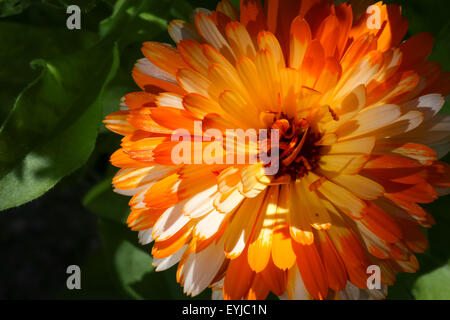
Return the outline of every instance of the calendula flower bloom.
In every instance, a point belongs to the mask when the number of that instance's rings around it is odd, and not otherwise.
[[[450,190],[449,165],[438,161],[449,149],[450,117],[439,112],[450,89],[450,75],[442,72],[438,64],[427,60],[434,42],[428,33],[418,34],[403,42],[408,26],[399,6],[376,3],[370,11],[360,13],[348,3],[336,5],[331,1],[299,0],[242,0],[238,10],[227,0],[219,2],[216,11],[196,9],[191,22],[172,21],[168,31],[177,46],[152,42],[144,42],[142,50],[145,57],[137,62],[131,75],[142,91],[127,94],[122,100],[121,111],[109,115],[105,121],[107,128],[124,136],[121,148],[112,155],[111,162],[120,169],[113,181],[116,191],[132,197],[128,226],[139,233],[140,243],[147,244],[154,241],[152,252],[154,265],[159,272],[178,264],[177,277],[186,294],[194,296],[211,286],[213,297],[231,299],[264,299],[271,292],[283,298],[304,299],[382,298],[398,272],[415,272],[419,265],[414,255],[427,249],[427,241],[420,227],[431,227],[434,218],[419,205],[432,202]],[[277,173],[267,174],[268,164],[261,162],[239,164],[223,161],[227,156],[240,154],[224,147],[223,155],[214,148],[213,161],[175,162],[172,157],[181,144],[171,138],[180,128],[198,138],[197,122],[202,125],[201,136],[210,128],[225,133],[227,129],[278,130],[278,147],[265,150],[278,165]],[[368,269],[373,264],[381,269],[381,289],[367,289]],[[243,142],[243,154],[249,156],[262,150],[263,138],[254,143]],[[204,152],[219,140],[202,139],[199,151]],[[264,142],[276,139],[270,132]]]

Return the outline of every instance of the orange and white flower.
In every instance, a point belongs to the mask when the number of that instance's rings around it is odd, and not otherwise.
[[[158,272],[178,264],[177,279],[187,295],[196,295],[211,286],[213,297],[231,299],[264,299],[270,292],[288,299],[382,298],[399,271],[414,272],[419,267],[414,253],[426,251],[427,241],[420,227],[431,227],[434,218],[419,205],[432,202],[450,190],[450,166],[438,160],[449,151],[450,115],[438,114],[450,89],[450,75],[442,72],[438,64],[427,60],[434,40],[428,33],[418,34],[403,42],[408,26],[399,6],[376,3],[381,24],[379,29],[370,28],[366,22],[371,16],[346,3],[335,5],[331,0],[267,0],[242,0],[238,10],[227,0],[218,3],[216,11],[196,9],[192,22],[172,21],[168,31],[177,46],[146,41],[141,49],[145,57],[137,62],[131,74],[142,91],[127,94],[122,101],[121,110],[108,116],[105,121],[107,128],[124,136],[121,148],[112,155],[111,162],[120,169],[113,181],[116,192],[132,197],[128,226],[139,233],[140,243],[147,244],[153,241],[153,262]],[[280,168],[276,175],[266,175],[264,164],[174,164],[170,154],[176,144],[169,137],[179,128],[193,132],[194,121],[201,121],[204,128],[280,129]],[[368,265],[378,265],[381,270],[382,290],[367,290]]]

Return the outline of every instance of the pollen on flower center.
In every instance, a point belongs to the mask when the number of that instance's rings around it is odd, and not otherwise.
[[[288,174],[295,179],[303,177],[306,174],[317,167],[320,156],[320,147],[316,143],[321,139],[321,134],[315,131],[311,125],[304,119],[289,119],[284,117],[273,122],[272,129],[280,129],[280,135],[279,149],[280,159],[280,168],[278,175],[280,176]]]

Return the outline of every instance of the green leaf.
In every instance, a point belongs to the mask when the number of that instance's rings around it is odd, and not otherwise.
[[[31,1],[29,0],[0,0],[0,17],[5,17],[14,15],[19,14],[30,6]]]
[[[62,300],[101,300],[124,299],[128,298],[114,283],[108,275],[110,269],[106,264],[103,250],[100,247],[90,254],[88,258],[80,265],[81,271],[81,290],[70,290],[64,285],[61,291],[55,299]]]
[[[136,299],[179,299],[184,297],[179,291],[171,290],[165,275],[167,271],[159,273],[155,272],[152,263],[152,258],[150,254],[151,246],[143,246],[137,243],[137,233],[131,231],[125,226],[105,220],[99,220],[98,228],[105,253],[107,263],[112,269],[112,276],[123,291],[130,297]],[[171,283],[176,285],[175,277],[173,277]]]
[[[430,57],[430,60],[438,61],[442,66],[445,71],[450,71],[450,54],[449,56],[450,48],[450,21],[444,26],[443,26],[439,33],[435,36],[435,42],[432,53]]]
[[[191,299],[183,293],[183,289],[176,281],[176,266],[161,272],[156,272],[152,264],[151,250],[152,246],[148,245],[144,246],[137,243],[137,232],[132,231],[125,226],[105,219],[99,219],[98,228],[105,255],[106,263],[110,268],[112,279],[125,294],[134,299]],[[210,299],[211,295],[210,290],[206,290],[200,295],[194,299]]]
[[[429,241],[429,247],[425,253],[415,255],[418,259],[420,268],[416,273],[399,273],[394,286],[389,288],[388,293],[388,299],[414,299],[413,289],[417,280],[438,269],[450,259],[450,253],[448,249],[448,243],[450,243],[450,235],[448,231],[450,228],[450,219],[448,216],[448,207],[450,204],[450,197],[446,196],[437,200],[430,204],[424,205],[425,209],[432,214],[436,221],[436,223],[431,229],[424,229]],[[450,281],[444,279],[441,281],[446,281],[446,286],[450,288]]]
[[[429,60],[437,61],[441,64],[443,71],[449,72],[450,70],[450,22],[447,22],[436,36],[434,45],[432,53]],[[448,98],[443,108],[443,112],[448,113],[450,112],[450,102]]]
[[[89,50],[53,59],[35,61],[34,65],[43,68],[40,77],[21,93],[12,111],[0,129],[0,210],[20,205],[38,197],[54,186],[60,179],[69,174],[86,162],[94,147],[98,130],[102,117],[101,105],[99,99],[103,88],[117,70],[117,49],[110,41],[103,41]]]
[[[230,0],[231,3],[237,8],[241,7],[240,6],[240,0]]]
[[[4,121],[9,111],[11,110],[16,99],[21,90],[31,83],[39,74],[39,70],[32,69],[30,65],[31,61],[37,58],[42,59],[47,59],[67,54],[86,49],[93,45],[98,38],[95,34],[88,32],[69,32],[66,28],[55,29],[31,26],[7,22],[0,22],[0,39],[2,39],[2,46],[0,46],[0,61],[7,62],[7,67],[0,68],[0,85],[2,89],[0,92],[0,101],[2,101],[0,111],[0,123]]]
[[[115,193],[113,192],[111,184],[111,178],[107,178],[90,189],[83,199],[83,205],[101,218],[117,222],[122,224],[126,224],[127,217],[130,211],[128,204],[129,198]]]
[[[191,20],[190,19],[190,17],[194,10],[193,6],[187,1],[183,0],[174,0],[172,3],[171,14],[175,19],[179,19],[187,21]]]
[[[161,33],[167,31],[167,22],[171,5],[171,1],[167,0],[162,0],[157,2],[153,1],[125,0],[118,0],[114,6],[113,13],[111,16],[101,22],[99,26],[99,32],[101,36],[110,36],[119,40],[119,48],[121,49],[133,42],[141,42],[156,38]]]
[[[413,288],[412,292],[416,299],[425,300],[450,300],[450,260],[447,264],[427,274],[420,277],[416,282]]]
[[[72,5],[76,5],[80,7],[81,11],[86,13],[90,11],[96,6],[99,1],[100,0],[43,0],[43,2],[47,4],[52,6],[65,8],[68,7]]]
[[[447,13],[450,9],[450,2],[444,0],[434,1],[408,0],[407,4],[398,0],[393,2],[395,2],[401,5],[403,9],[402,14],[410,21],[409,30],[409,35],[414,35],[423,32],[430,32],[433,36],[435,40],[432,53],[429,60],[437,62],[441,64],[443,71],[450,72],[450,32],[450,24],[448,21]],[[450,101],[447,101],[442,110],[445,114],[450,112]]]

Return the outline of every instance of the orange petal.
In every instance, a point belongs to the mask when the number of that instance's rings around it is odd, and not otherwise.
[[[127,106],[131,109],[138,109],[144,107],[153,107],[155,106],[154,101],[155,103],[155,95],[148,92],[142,91],[138,91],[140,92],[134,92],[127,94],[124,96],[125,100],[124,101]]]
[[[226,272],[225,277],[223,288],[223,293],[224,299],[229,300],[239,300],[243,297],[246,296],[252,285],[253,279],[255,274],[248,265],[247,250],[245,250],[238,258],[231,260],[229,264]]]
[[[187,224],[175,234],[167,240],[161,241],[155,241],[152,250],[152,256],[158,259],[161,259],[169,256],[175,253],[183,247],[188,241],[191,235],[192,231],[192,225]]]
[[[369,200],[365,209],[364,210],[364,217],[360,220],[366,227],[379,237],[384,240],[388,242],[398,242],[402,238],[402,234],[401,229],[395,219],[388,214]]]
[[[316,37],[320,42],[324,50],[325,57],[330,57],[334,56],[338,41],[339,37],[336,35],[340,33],[339,26],[339,21],[335,15],[330,15],[324,19],[321,24],[316,34]]]
[[[226,34],[231,47],[235,53],[236,57],[240,57],[244,56],[252,59],[256,56],[256,51],[252,40],[247,30],[241,23],[237,22],[232,22],[227,25],[226,30]]]
[[[212,17],[207,15],[203,11],[195,15],[195,23],[197,30],[202,37],[208,43],[216,49],[225,57],[230,61],[234,61],[235,59],[233,51],[224,37],[221,32],[220,32],[216,23]]]
[[[293,249],[296,254],[298,268],[306,288],[311,295],[316,299],[325,299],[328,292],[328,284],[327,275],[322,261],[315,244],[307,245],[303,245],[293,241],[292,243]]]
[[[309,44],[304,57],[301,70],[304,78],[303,85],[310,88],[314,88],[316,82],[319,78],[325,64],[325,53],[323,48],[319,40],[315,39]]]
[[[142,51],[146,58],[159,68],[169,73],[169,74],[176,75],[178,69],[188,67],[184,61],[179,54],[176,49],[167,44],[156,42],[144,42],[143,44]]]
[[[170,129],[174,130],[179,129],[185,129],[194,134],[194,121],[198,119],[191,114],[185,110],[181,110],[176,108],[164,107],[159,107],[151,110],[151,117],[155,122],[164,127]]]
[[[135,160],[130,157],[127,153],[125,153],[123,148],[120,148],[111,155],[110,161],[112,165],[121,168],[135,168],[148,166],[148,162],[144,162]]]
[[[308,24],[304,19],[297,17],[293,21],[291,25],[291,32],[289,58],[289,66],[297,69],[301,67],[305,54],[311,40],[311,31]]]
[[[244,299],[247,300],[265,300],[268,295],[270,291],[270,290],[266,283],[263,279],[261,275],[262,274],[256,274],[253,279],[252,284],[247,294]]]
[[[296,258],[295,254],[292,248],[291,239],[288,232],[287,228],[279,231],[274,232],[273,238],[272,249],[272,258],[276,266],[280,269],[285,270],[290,269],[294,265]]]
[[[339,34],[337,44],[337,56],[339,60],[341,58],[347,45],[350,30],[351,30],[353,22],[353,15],[352,6],[347,3],[341,3],[335,7],[336,14],[339,24]]]
[[[103,121],[103,122],[108,129],[116,133],[123,135],[125,135],[133,133],[136,129],[126,120],[129,112],[127,111],[119,111],[114,113],[107,115]]]
[[[162,80],[145,74],[140,71],[135,67],[132,72],[132,76],[137,85],[142,89],[147,92],[154,93],[159,93],[163,91],[167,91],[177,93],[183,95],[186,93],[184,89],[173,83]]]
[[[266,284],[270,291],[279,296],[285,292],[286,288],[287,276],[287,272],[280,269],[275,266],[273,261],[274,260],[270,259],[266,267],[260,274],[263,280]]]
[[[319,251],[322,258],[324,267],[326,272],[328,281],[330,288],[336,291],[342,290],[346,285],[348,277],[346,271],[345,266],[343,262],[327,233],[318,231],[317,233],[319,241]]]
[[[245,26],[252,37],[256,37],[260,30],[266,29],[266,20],[263,9],[262,5],[261,0],[241,0],[240,3],[240,22]]]
[[[168,208],[178,203],[181,199],[178,197],[176,188],[175,187],[179,179],[179,174],[175,173],[164,178],[153,184],[145,195],[144,201],[149,207],[156,208]]]
[[[167,134],[172,134],[173,130],[165,128],[154,121],[151,117],[152,110],[156,110],[156,108],[143,107],[145,108],[133,109],[131,110],[127,118],[130,124],[131,124],[138,129],[150,132],[156,133]]]
[[[433,45],[433,37],[430,33],[425,32],[414,35],[406,41],[402,43],[399,47],[403,54],[402,67],[404,70],[413,67],[417,64],[424,62],[428,57],[431,53]]]

